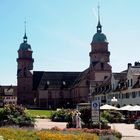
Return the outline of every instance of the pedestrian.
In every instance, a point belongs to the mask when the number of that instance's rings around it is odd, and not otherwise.
[[[81,128],[82,127],[81,124],[81,116],[80,118],[81,113],[79,112],[77,112],[76,115],[76,128]]]

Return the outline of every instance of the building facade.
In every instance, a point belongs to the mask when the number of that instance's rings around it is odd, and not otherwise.
[[[111,76],[112,71],[111,70],[111,66],[109,65],[110,57],[110,53],[108,50],[108,42],[105,34],[102,33],[102,27],[100,23],[100,18],[98,21],[97,27],[97,31],[93,37],[91,44],[91,52],[89,53],[90,59],[90,63],[88,68],[81,72],[62,72],[33,71],[33,65],[34,59],[32,58],[32,54],[33,52],[30,45],[27,43],[27,39],[26,32],[23,38],[23,43],[21,43],[18,52],[17,65],[18,63],[17,70],[17,94],[18,104],[40,107],[45,108],[61,108],[59,107],[69,108],[76,107],[76,104],[82,102],[89,102],[92,98],[92,94],[97,86],[102,84],[104,80],[109,79]]]
[[[17,87],[15,86],[9,85],[11,86],[0,86],[0,106],[4,106],[6,104],[17,104]]]
[[[132,105],[140,105],[140,64],[139,62],[135,62],[133,66],[129,62],[128,65],[127,70],[123,71],[119,73],[112,73],[112,74],[111,78],[107,81],[103,82],[105,83],[101,85],[97,87],[96,88],[96,92],[94,98],[96,100],[100,102],[100,104],[106,104],[104,103],[115,105],[119,107],[121,107],[129,104]],[[111,102],[114,97],[116,100],[116,102]]]
[[[102,104],[114,104],[120,107],[129,104],[133,105],[140,104],[140,63],[136,61],[133,66],[129,62],[127,69],[119,73],[112,73],[112,68],[110,64],[109,65],[110,59],[110,53],[108,49],[108,43],[106,35],[102,31],[102,27],[100,22],[100,18],[98,19],[97,30],[93,37],[91,43],[91,50],[89,54],[90,59],[90,63],[88,68],[83,71],[79,72],[45,71],[33,71],[33,66],[34,60],[32,56],[33,51],[32,50],[31,45],[28,44],[27,40],[26,31],[23,40],[18,50],[17,67],[17,103],[27,106],[31,106],[50,109],[51,108],[74,108],[79,103],[86,103],[92,100],[96,100]],[[116,102],[115,102],[111,99],[116,99]]]

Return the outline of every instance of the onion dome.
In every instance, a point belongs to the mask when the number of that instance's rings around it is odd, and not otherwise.
[[[93,36],[92,43],[98,43],[103,42],[107,42],[107,40],[106,35],[102,33],[102,27],[100,23],[100,22],[99,20],[97,27],[97,33]]]
[[[30,44],[27,43],[27,39],[26,32],[23,38],[23,43],[20,44],[20,46],[19,50],[26,51],[31,51],[31,47]]]
[[[98,4],[98,19],[97,32],[93,37],[92,42],[91,44],[96,43],[107,42],[107,40],[106,35],[102,33],[102,25],[100,23],[100,7]]]

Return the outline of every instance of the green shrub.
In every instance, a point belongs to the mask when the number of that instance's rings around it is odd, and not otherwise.
[[[139,119],[135,121],[135,128],[140,130],[140,119]]]
[[[52,121],[59,122],[69,122],[71,119],[72,114],[71,116],[71,110],[64,109],[60,109],[60,110],[52,112],[51,117],[50,117]]]
[[[85,125],[90,123],[91,121],[91,111],[90,107],[84,107],[79,110],[81,114],[81,118],[83,122]]]
[[[114,110],[107,110],[109,111],[105,111],[101,112],[101,117],[107,120],[108,122],[113,123],[123,122],[124,120],[124,116],[122,115],[123,114],[118,111]]]
[[[81,117],[81,118],[83,122],[83,123],[82,127],[91,128],[100,128],[101,127],[103,129],[110,129],[110,126],[108,126],[108,120],[105,118],[101,116],[100,117],[100,125],[99,122],[92,122],[91,117],[91,108],[89,107],[84,107],[80,109]]]
[[[82,121],[81,124],[82,122],[82,128],[100,128],[101,127],[103,129],[110,129],[110,126],[108,126],[108,120],[102,117],[100,117],[100,125],[99,122],[92,122],[91,117],[91,111],[89,107],[84,107],[79,110],[81,114],[80,116]],[[72,120],[72,114],[75,112],[73,111],[74,112],[70,113],[68,122],[67,127],[68,128],[75,128],[76,126],[77,125],[73,123]]]
[[[35,120],[31,115],[30,117],[30,113],[29,115],[22,106],[19,106],[11,104],[6,104],[8,105],[5,105],[3,109],[0,112],[0,126],[8,125],[12,125],[25,126],[34,126]]]

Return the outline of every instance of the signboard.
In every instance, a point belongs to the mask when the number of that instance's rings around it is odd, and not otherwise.
[[[92,113],[92,121],[95,122],[99,122],[100,120],[99,121],[100,113],[100,105],[98,101],[92,101],[91,105]]]

